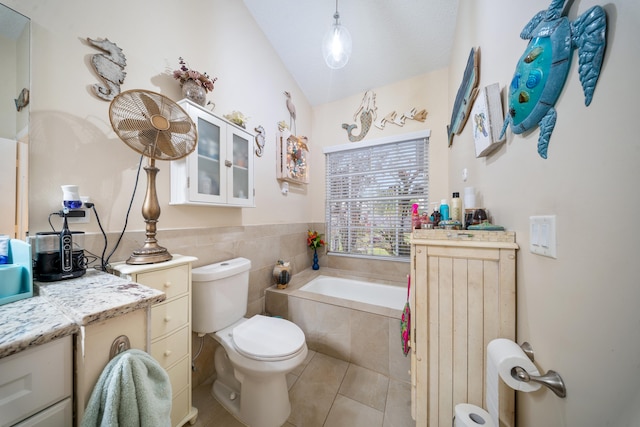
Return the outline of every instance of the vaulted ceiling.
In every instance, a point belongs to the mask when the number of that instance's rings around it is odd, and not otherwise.
[[[334,21],[333,16],[336,9],[336,2],[332,0],[242,0],[309,101],[313,106],[333,101],[374,88],[447,67],[449,63],[458,6],[458,0],[343,0],[338,3],[340,21],[349,31],[353,40],[353,54],[343,69],[333,70],[325,65],[321,52],[322,39]]]

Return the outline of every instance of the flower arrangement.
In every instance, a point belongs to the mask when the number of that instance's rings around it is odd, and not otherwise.
[[[204,87],[206,92],[212,91],[214,88],[214,84],[217,80],[217,78],[212,78],[206,73],[201,73],[192,69],[190,70],[185,62],[182,57],[179,57],[179,61],[180,69],[173,71],[173,77],[177,80],[179,80],[182,86],[186,81],[191,80],[195,81],[198,85]]]
[[[234,110],[231,113],[224,115],[224,119],[225,118],[235,124],[244,128],[245,128],[247,122],[249,118],[250,117],[246,116],[242,113]]]
[[[322,247],[325,245],[325,241],[322,239],[323,235],[318,233],[319,232],[315,231],[308,230],[307,241],[307,245],[311,248],[315,250],[320,247]]]

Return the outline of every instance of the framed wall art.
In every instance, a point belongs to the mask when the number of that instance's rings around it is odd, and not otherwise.
[[[308,141],[306,137],[293,135],[288,129],[285,129],[277,134],[277,141],[276,145],[277,149],[276,157],[277,167],[277,179],[283,181],[301,184],[309,184],[308,145]]]

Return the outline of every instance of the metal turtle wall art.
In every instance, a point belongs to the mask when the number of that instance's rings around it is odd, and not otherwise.
[[[601,6],[593,6],[571,23],[563,13],[563,8],[566,0],[552,0],[548,9],[538,12],[522,30],[520,38],[530,40],[528,45],[516,66],[515,72],[509,88],[508,101],[508,112],[501,133],[501,138],[510,124],[513,133],[519,134],[539,126],[540,130],[537,149],[540,156],[546,160],[549,141],[556,122],[557,114],[554,107],[568,77],[573,51],[578,48],[578,73],[585,97],[585,105],[589,107],[599,77],[606,45],[606,13]]]

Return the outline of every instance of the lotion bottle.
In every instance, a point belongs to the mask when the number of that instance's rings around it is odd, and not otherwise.
[[[459,196],[459,192],[453,192],[451,203],[451,219],[455,221],[461,221],[462,219],[462,205],[461,200]]]
[[[419,206],[418,204],[413,204],[412,207],[412,229],[420,229],[421,227],[421,223],[419,214],[418,210]]]
[[[445,221],[450,219],[449,212],[449,207],[448,203],[446,199],[442,199],[441,202],[440,206],[440,210],[441,220]]]

